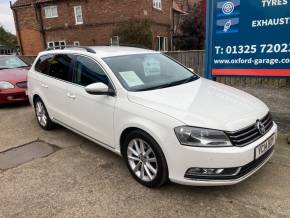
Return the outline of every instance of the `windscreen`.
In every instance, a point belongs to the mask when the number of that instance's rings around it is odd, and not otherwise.
[[[191,82],[199,78],[199,77],[185,67],[166,56],[162,54],[156,53],[150,54],[138,54],[132,55],[111,57],[103,59],[115,74],[125,89],[129,91],[142,91],[151,90],[169,87]]]

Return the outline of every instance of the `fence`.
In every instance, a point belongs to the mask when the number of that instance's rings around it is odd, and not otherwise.
[[[189,51],[182,51],[166,52],[166,56],[167,55],[173,58],[179,62],[190,68],[194,69],[195,72],[201,76],[204,76],[204,51],[202,50],[193,50]]]

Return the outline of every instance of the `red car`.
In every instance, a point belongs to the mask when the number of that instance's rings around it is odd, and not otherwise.
[[[16,56],[0,56],[0,104],[13,103],[17,102],[28,101],[28,98],[26,94],[27,86],[27,74],[30,66],[18,57]]]

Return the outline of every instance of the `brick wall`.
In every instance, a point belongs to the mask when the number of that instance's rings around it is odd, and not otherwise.
[[[41,4],[41,14],[43,21],[43,26],[45,33],[46,43],[52,41],[66,41],[66,44],[73,44],[74,41],[79,41],[83,45],[90,45],[109,44],[113,28],[120,23],[132,20],[141,20],[146,19],[151,20],[154,39],[153,40],[154,42],[156,36],[165,36],[169,38],[168,43],[170,44],[170,36],[172,21],[172,0],[162,0],[162,10],[153,9],[153,0],[73,0],[71,1],[60,1],[49,3],[45,3]],[[33,7],[27,7],[15,9],[19,15],[18,24],[21,30],[19,36],[22,43],[23,51],[23,55],[34,55],[44,49],[41,39],[41,35],[37,30],[37,22]],[[45,18],[44,6],[55,5],[56,3],[58,7],[58,18]],[[84,24],[80,25],[75,25],[74,6],[78,6],[81,5],[82,7],[83,18]]]
[[[18,23],[18,30],[19,30],[18,34],[19,42],[21,42],[22,47],[23,51],[23,55],[26,55],[35,54],[35,51],[40,51],[44,49],[41,33],[39,31],[39,25],[37,24],[35,11],[33,7],[25,7],[20,10],[15,10],[15,16],[17,17]]]

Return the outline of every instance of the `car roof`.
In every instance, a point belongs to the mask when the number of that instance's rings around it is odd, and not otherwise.
[[[0,55],[0,57],[18,57],[16,55],[12,54],[10,55]]]
[[[69,53],[77,53],[75,52],[82,54],[90,52],[90,53],[99,57],[100,58],[129,55],[139,54],[160,53],[152,50],[140,48],[133,47],[119,46],[90,46],[88,47],[69,47],[64,49],[60,49],[52,50],[41,52],[41,54],[48,54]]]

